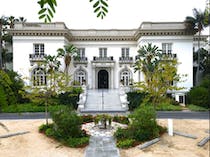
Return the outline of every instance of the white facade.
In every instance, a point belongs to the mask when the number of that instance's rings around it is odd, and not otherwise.
[[[140,46],[150,43],[157,46],[161,49],[164,44],[170,44],[170,53],[175,54],[180,64],[178,67],[178,73],[180,74],[187,75],[184,82],[179,83],[178,86],[186,88],[182,91],[178,91],[177,95],[182,95],[190,89],[193,85],[193,41],[194,35],[185,31],[184,23],[180,22],[168,23],[158,23],[144,22],[138,29],[132,30],[71,30],[66,27],[64,23],[54,23],[50,24],[36,23],[17,23],[11,32],[13,36],[13,65],[14,71],[16,71],[24,77],[30,78],[34,69],[38,66],[35,61],[36,60],[43,59],[35,55],[35,45],[44,45],[44,54],[49,54],[53,55],[57,54],[57,49],[62,48],[65,44],[70,43],[74,45],[79,49],[84,49],[80,61],[73,61],[70,72],[74,80],[81,82],[85,82],[88,88],[91,89],[106,88],[115,89],[120,87],[120,82],[123,82],[124,85],[128,85],[133,82],[141,81],[143,80],[143,76],[141,72],[134,73],[133,65],[138,50]]]

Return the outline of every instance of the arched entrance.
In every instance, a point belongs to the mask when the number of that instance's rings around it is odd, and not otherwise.
[[[108,72],[105,70],[100,70],[98,73],[98,89],[102,89],[103,88],[108,89],[109,85],[109,79]]]

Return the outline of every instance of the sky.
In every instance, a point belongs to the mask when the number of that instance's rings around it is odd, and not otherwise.
[[[206,0],[108,0],[109,8],[108,7],[109,12],[106,17],[102,20],[96,17],[92,7],[93,3],[90,3],[89,0],[57,0],[58,5],[56,9],[56,13],[54,18],[51,22],[64,22],[68,28],[73,29],[135,29],[139,27],[141,23],[145,21],[158,22],[171,22],[184,21],[186,16],[192,16],[192,9],[195,8],[205,10]],[[44,22],[38,19],[39,4],[38,6],[37,1],[39,0],[0,0],[0,16],[4,15],[7,16],[14,15],[12,16],[18,17],[22,16],[26,18],[28,22]]]

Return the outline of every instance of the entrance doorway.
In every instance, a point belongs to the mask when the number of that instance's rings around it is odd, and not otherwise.
[[[109,79],[108,72],[105,70],[100,70],[98,73],[98,89],[102,89],[103,88],[108,89],[109,83]]]

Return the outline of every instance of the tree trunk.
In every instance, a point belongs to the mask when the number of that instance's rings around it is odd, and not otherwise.
[[[198,61],[197,59],[198,64],[196,72],[196,86],[199,85],[200,81],[200,77],[199,79],[200,73],[200,69],[199,71],[200,67],[200,39],[201,31],[199,31],[198,40],[198,52],[197,50],[198,54],[197,53],[198,57]]]

